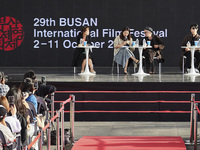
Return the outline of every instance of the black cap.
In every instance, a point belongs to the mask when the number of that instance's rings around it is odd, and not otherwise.
[[[7,113],[7,111],[3,105],[0,105],[0,119],[2,119]]]
[[[52,85],[41,85],[35,93],[37,96],[45,97],[47,95],[56,91],[56,87]]]
[[[153,33],[153,29],[151,27],[147,26],[147,28],[146,26],[144,30],[147,30]]]

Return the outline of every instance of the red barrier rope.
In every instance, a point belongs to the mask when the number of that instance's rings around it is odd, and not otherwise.
[[[99,110],[101,111],[97,110],[85,110],[87,111],[84,110],[82,111],[75,111],[75,113],[189,113],[192,111],[172,111],[168,110],[158,111],[103,111]],[[64,111],[65,113],[69,113],[71,111]]]
[[[68,99],[61,103],[64,105],[72,100],[72,99],[71,95]]]
[[[29,144],[27,148],[30,149],[40,137],[41,135],[41,131],[34,140]],[[59,113],[64,109],[64,105],[69,102],[71,101],[71,96],[66,100],[64,101],[62,106],[59,110]],[[51,122],[53,122],[58,116],[58,112],[52,119],[51,117]],[[50,124],[48,123],[42,130],[44,131],[48,128]]]
[[[105,101],[91,100],[87,100],[83,101],[75,101],[75,103],[191,103],[191,101],[166,101],[162,100],[152,101]],[[54,101],[54,103],[61,103],[64,101]],[[200,101],[196,101],[194,102],[200,103]]]
[[[196,107],[197,110],[200,115],[200,111],[198,107]]]
[[[88,100],[90,101],[74,101],[77,103],[191,103],[191,101],[166,101],[162,100],[152,101],[98,101],[90,100],[92,101]],[[200,101],[195,101],[199,103]]]
[[[200,91],[57,91],[54,93],[200,93]]]

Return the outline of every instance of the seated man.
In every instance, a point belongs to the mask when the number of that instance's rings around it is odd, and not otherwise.
[[[2,72],[0,72],[0,81],[1,79],[0,84],[0,95],[5,96],[6,96],[6,95],[9,90],[10,89],[8,85],[5,84],[5,80],[4,73]]]
[[[189,43],[192,45],[190,46],[194,45],[194,41],[198,41],[200,39],[200,35],[197,33],[198,29],[198,25],[196,24],[192,24],[190,27],[190,31],[191,33],[185,36],[185,37],[182,43],[182,46],[187,46],[187,43]],[[184,68],[185,72],[189,72],[189,71],[191,67],[191,52],[189,48],[182,49],[183,53],[182,54],[187,57],[186,62]],[[199,70],[200,58],[200,50],[198,50],[200,49],[196,50],[194,56],[196,59],[194,64],[195,70],[198,74]],[[179,61],[181,62],[180,65],[182,69],[182,59]]]
[[[7,112],[7,111],[4,106],[0,105],[0,130],[3,134],[5,139],[6,144],[9,145],[9,144],[14,142],[15,138],[12,133],[10,129],[8,128],[6,124],[5,119]],[[0,143],[0,149],[3,149],[2,140]]]

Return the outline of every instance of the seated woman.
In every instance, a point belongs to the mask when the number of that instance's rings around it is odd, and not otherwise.
[[[122,30],[121,34],[116,37],[114,41],[114,59],[116,63],[121,65],[124,69],[124,73],[126,74],[128,73],[127,70],[129,59],[129,58],[133,60],[134,63],[138,64],[139,62],[140,61],[136,59],[133,53],[133,50],[135,49],[130,49],[122,46],[128,46],[132,45],[132,40],[130,32],[130,28],[128,27],[124,27]]]
[[[145,27],[144,31],[145,35],[145,40],[147,41],[151,41],[151,44],[152,48],[147,48],[143,50],[143,55],[144,55],[146,59],[145,61],[146,63],[146,67],[147,73],[155,73],[155,69],[153,61],[154,61],[153,57],[157,57],[159,62],[164,62],[164,60],[163,56],[161,52],[162,49],[164,49],[164,44],[161,40],[159,36],[153,34],[153,29],[150,27]]]
[[[74,66],[78,66],[82,65],[81,73],[85,71],[84,70],[86,63],[86,58],[85,49],[83,48],[77,48],[75,51],[73,60],[72,65]],[[87,26],[83,26],[82,30],[81,31],[77,37],[77,43],[79,46],[83,46],[83,42],[86,41],[87,41],[87,45],[91,44],[89,32],[89,27]],[[90,68],[90,70],[92,73],[96,73],[93,69],[93,58],[91,52],[89,52],[89,55],[88,64]]]
[[[7,145],[13,143],[15,140],[15,138],[13,134],[9,128],[7,126],[5,120],[7,112],[7,111],[4,106],[0,105],[0,130],[3,134],[4,135],[5,141]],[[3,149],[4,145],[2,145],[2,140],[0,143],[0,149]]]

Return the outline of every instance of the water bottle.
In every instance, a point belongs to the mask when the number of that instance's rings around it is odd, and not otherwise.
[[[189,46],[190,48],[191,44],[188,40],[187,45],[188,48]]]
[[[136,41],[135,46],[138,47],[139,45],[139,40],[137,38]]]
[[[82,37],[80,40],[80,44],[82,47],[83,44]]]
[[[146,47],[146,41],[147,40],[143,39],[143,47]]]

